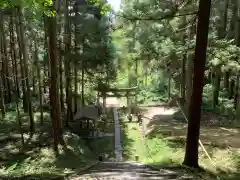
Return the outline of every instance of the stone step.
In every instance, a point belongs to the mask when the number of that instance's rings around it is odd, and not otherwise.
[[[178,176],[177,177],[177,173],[174,172],[169,170],[163,169],[158,170],[147,165],[139,164],[141,163],[121,162],[103,162],[101,163],[96,165],[84,172],[80,175],[76,176],[75,179],[68,179],[71,180],[75,180],[87,178],[87,177],[91,179],[97,178],[100,179],[116,179],[123,180],[121,179],[131,180],[135,180],[139,179],[140,180],[144,180],[149,179],[149,180],[153,179],[162,180],[177,180]]]

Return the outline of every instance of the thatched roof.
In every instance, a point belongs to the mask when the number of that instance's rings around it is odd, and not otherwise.
[[[98,120],[99,118],[99,111],[97,107],[93,106],[87,106],[85,107],[80,111],[75,114],[73,119],[74,121],[81,120],[88,120],[86,119],[93,120]]]

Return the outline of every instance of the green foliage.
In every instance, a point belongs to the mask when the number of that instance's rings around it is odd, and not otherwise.
[[[89,3],[96,6],[100,6],[100,14],[103,15],[110,11],[111,9],[111,5],[110,4],[106,4],[105,1],[106,0],[88,0]]]
[[[212,97],[213,91],[212,86],[211,84],[207,84],[204,86],[203,95],[203,100],[202,107],[202,111],[207,112],[215,112],[221,115],[228,116],[232,121],[236,112],[235,113],[234,104],[234,100],[232,99],[227,98],[226,94],[227,94],[225,89],[221,90],[219,96],[219,104],[214,110],[212,104],[213,99]]]
[[[49,15],[55,15],[55,11],[53,10],[49,10],[49,7],[53,6],[53,1],[51,0],[0,0],[0,8],[2,9],[12,7],[19,7],[29,9],[33,11],[34,12],[40,12],[38,13],[44,12]]]
[[[196,40],[196,15],[178,16],[176,14],[186,14],[196,12],[198,7],[196,2],[190,1],[178,4],[176,1],[154,1],[148,0],[146,1],[123,1],[121,12],[117,18],[117,24],[124,24],[123,28],[115,33],[114,42],[117,47],[118,61],[120,69],[118,74],[122,84],[129,85],[136,74],[135,67],[135,60],[137,59],[139,63],[138,75],[139,99],[140,103],[146,103],[146,100],[151,101],[166,101],[168,94],[168,84],[167,79],[171,75],[171,94],[180,94],[179,90],[181,83],[181,65],[183,57],[189,58],[193,58],[194,51]],[[224,27],[224,19],[222,11],[225,10],[225,1],[220,2],[214,2],[212,8],[212,12],[210,20],[209,39],[207,53],[207,58],[206,69],[214,73],[215,69],[222,70],[218,73],[223,73],[227,71],[231,71],[230,76],[235,76],[239,74],[240,68],[240,50],[237,45],[238,39],[236,32],[238,31],[233,13],[234,2],[229,2],[228,11],[228,20],[226,26],[226,37],[220,38],[222,32]],[[212,108],[213,104],[213,90],[212,85],[206,84],[204,89],[202,109],[205,111],[215,111],[218,113],[232,116],[235,112],[233,105],[233,100],[229,100],[225,90],[220,91],[219,102],[219,106],[215,109]],[[149,79],[148,84],[142,82],[144,78]],[[120,41],[120,36],[124,37]],[[221,85],[219,89],[223,89]]]
[[[182,163],[184,157],[185,145],[185,138],[177,134],[180,132],[186,133],[186,126],[174,124],[165,121],[164,125],[160,124],[156,124],[150,133],[146,137],[145,135],[144,144],[141,140],[141,130],[138,124],[134,123],[126,123],[127,119],[123,119],[121,126],[121,135],[123,143],[122,146],[124,154],[125,159],[129,161],[135,161],[135,155],[139,156],[139,162],[143,162],[152,165],[157,168],[165,167],[169,165],[172,167],[173,164],[178,165]],[[219,148],[208,145],[204,145],[210,155],[212,159],[215,164],[215,166],[212,165],[205,153],[200,147],[199,152],[200,165],[207,171],[201,172],[197,172],[193,170],[187,169],[183,167],[174,166],[174,170],[177,171],[179,176],[184,175],[185,178],[188,173],[190,173],[191,178],[198,180],[229,179],[235,180],[237,176],[231,177],[228,177],[229,173],[231,175],[239,171],[239,150],[232,148]],[[171,130],[177,133],[174,135],[164,135],[160,132],[171,131]],[[221,131],[220,128],[215,128],[217,133]],[[208,126],[206,129],[202,127],[206,132],[210,130]],[[223,141],[221,136],[219,134],[219,141]],[[205,140],[205,138],[201,140],[203,143],[208,140]],[[219,172],[221,175],[216,176]],[[202,136],[205,137],[206,135]]]

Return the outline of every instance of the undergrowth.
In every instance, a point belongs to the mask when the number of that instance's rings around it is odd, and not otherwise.
[[[145,139],[145,147],[141,142],[139,125],[136,123],[129,123],[126,121],[122,121],[122,137],[124,142],[123,145],[124,159],[130,161],[135,161],[135,155],[139,156],[138,161],[144,163],[149,164],[156,167],[164,167],[169,165],[173,166],[174,165],[181,167],[183,161],[185,149],[185,142],[180,141],[178,142],[172,142],[167,140],[160,134],[156,134],[152,136],[147,136]],[[212,161],[208,159],[205,153],[201,147],[199,149],[199,164],[206,171],[203,173],[191,173],[194,179],[207,179],[205,180],[216,179],[237,180],[239,175],[240,165],[240,149],[228,148],[221,148],[210,146],[204,146],[211,157]],[[180,167],[182,173],[186,173],[188,174],[192,171],[186,170],[182,170]]]
[[[44,112],[44,125],[40,125],[40,112],[34,112],[34,118],[36,127],[36,131],[32,137],[28,134],[28,117],[26,113],[25,114],[21,108],[20,117],[22,124],[22,129],[24,133],[24,139],[25,143],[23,147],[20,141],[21,137],[17,120],[17,113],[14,111],[8,111],[5,116],[0,125],[0,178],[10,178],[19,177],[23,178],[28,176],[32,178],[36,177],[36,179],[42,178],[47,179],[51,177],[61,177],[75,173],[87,166],[97,161],[100,154],[107,153],[109,157],[113,154],[114,144],[114,137],[103,137],[93,141],[85,140],[68,130],[63,133],[63,137],[65,142],[65,146],[59,146],[59,154],[56,154],[53,150],[53,141],[51,133],[52,130],[51,125],[50,117],[48,112]],[[113,131],[112,124],[105,129],[109,132]],[[98,148],[103,147],[105,148]]]

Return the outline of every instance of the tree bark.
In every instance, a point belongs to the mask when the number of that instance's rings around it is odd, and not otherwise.
[[[59,115],[58,116],[59,110],[59,106],[58,79],[58,72],[57,57],[56,50],[57,52],[56,45],[56,17],[49,17],[49,47],[49,68],[51,73],[50,74],[50,95],[49,93],[50,98],[51,110],[51,115],[53,131],[54,143],[53,148],[55,152],[58,152],[58,145],[59,143],[63,143],[63,139],[61,131]]]
[[[65,11],[65,75],[66,81],[65,79],[66,87],[66,95],[67,113],[67,118],[65,124],[65,126],[68,126],[68,121],[72,119],[72,95],[71,82],[70,71],[71,65],[69,56],[70,56],[71,38],[70,20],[69,15],[69,0],[66,0]]]
[[[2,21],[0,25],[2,38],[2,46],[3,54],[2,63],[3,81],[5,93],[3,94],[5,95],[4,99],[6,104],[10,103],[11,101],[11,89],[10,84],[9,69],[8,64],[9,66],[9,60],[7,50],[6,37],[6,33],[4,27],[4,19],[2,19]]]
[[[77,105],[78,93],[78,70],[77,66],[78,50],[78,43],[77,28],[77,21],[75,21],[75,38],[74,42],[75,48],[75,52],[74,65],[73,69],[74,67],[74,110],[75,114],[77,111],[77,107],[78,109]],[[77,20],[78,16],[78,10],[76,2],[75,4],[75,17]]]
[[[24,19],[21,8],[18,9],[19,17],[19,25],[21,38],[21,45],[23,53],[23,61],[25,77],[26,90],[26,98],[28,106],[29,122],[29,129],[32,134],[34,131],[34,121],[32,108],[31,95],[29,82],[28,63],[29,59],[28,55],[28,51],[26,43],[26,40],[24,32]]]
[[[227,70],[224,74],[224,88],[225,88],[228,93],[229,91],[229,78],[230,72],[228,71]]]
[[[188,116],[188,112],[190,105],[192,93],[193,76],[193,56],[191,52],[188,52],[187,57],[187,63],[186,61],[187,66],[186,75],[186,106],[185,106],[187,118]],[[192,26],[188,28],[188,39],[191,40],[193,39],[195,34],[196,34],[196,27],[195,22],[194,22]],[[193,20],[195,21],[195,19]]]
[[[1,67],[0,82],[0,99],[1,97],[0,106],[1,106],[0,109],[1,107],[2,119],[3,119],[5,115],[5,111],[4,96],[4,91],[3,76],[3,68],[2,53],[2,32],[1,34],[2,29],[0,27],[0,59]],[[2,18],[1,10],[0,12],[0,20],[2,23],[1,19],[2,20],[1,16]]]
[[[185,156],[183,164],[187,165],[187,166],[199,168],[198,159],[198,145],[200,130],[201,107],[202,99],[202,95],[204,83],[204,71],[206,58],[206,54],[208,38],[209,21],[211,5],[211,0],[208,1],[204,0],[200,0],[199,5],[198,17],[197,32],[195,52],[194,59],[194,69],[193,86],[193,90],[189,110],[187,139]]]
[[[14,33],[13,23],[13,19],[14,13],[13,11],[10,17],[9,29],[10,31],[10,42],[11,52],[12,66],[13,74],[15,74],[15,77],[18,73],[17,72],[18,69],[16,57],[16,48],[15,43],[16,45]],[[20,93],[19,84],[17,80],[15,83],[16,88],[15,89],[16,94],[17,92],[17,97],[20,98]]]
[[[215,69],[215,73],[214,71],[215,75],[213,81],[213,103],[212,101],[213,108],[217,108],[216,107],[218,104],[218,100],[220,87],[221,77],[221,71],[220,66],[218,66],[213,69]]]
[[[239,74],[237,74],[236,90],[235,92],[234,103],[236,111],[237,116],[238,116],[237,118],[239,121],[240,117],[240,103],[239,105],[240,100],[240,96],[239,91],[240,91],[239,82]],[[237,47],[240,47],[240,4],[239,0],[237,4],[238,10],[237,26],[236,41],[237,39],[236,43]]]
[[[38,57],[38,52],[37,41],[35,36],[33,33],[34,43],[34,59],[36,66],[37,74],[38,86],[38,90],[40,106],[40,122],[42,126],[43,124],[43,100],[42,85],[41,76],[40,67],[40,63]]]
[[[22,42],[20,32],[20,27],[19,29],[20,24],[19,19],[17,16],[18,16],[18,11],[16,8],[15,14],[16,12],[15,18],[16,16],[15,21],[15,25],[17,37],[18,47],[18,51],[20,66],[21,77],[21,81],[23,97],[22,96],[23,102],[23,106],[24,112],[28,112],[28,106],[26,98],[27,94],[26,96],[26,91],[25,76],[23,63],[23,59],[22,55],[23,55],[22,51],[22,47],[21,42]]]
[[[181,67],[182,71],[181,76],[182,74],[181,81],[181,98],[185,100],[186,88],[186,54],[184,53],[182,58],[182,62]]]

